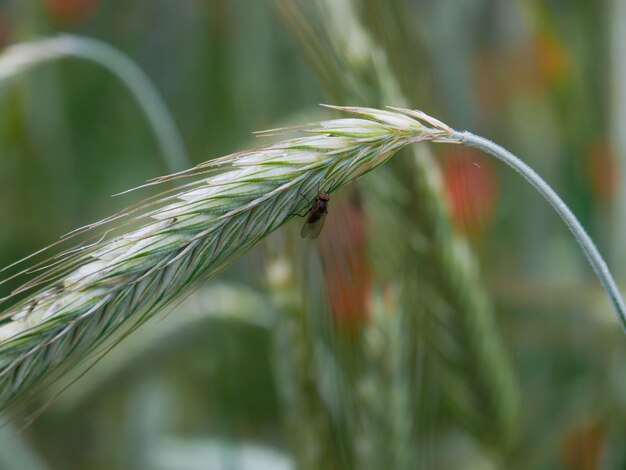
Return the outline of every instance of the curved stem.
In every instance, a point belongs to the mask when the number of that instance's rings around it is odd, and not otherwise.
[[[554,208],[574,235],[607,293],[615,309],[622,326],[626,332],[626,307],[616,284],[603,258],[594,243],[573,213],[556,193],[535,171],[522,161],[504,148],[484,138],[468,132],[454,132],[453,137],[457,138],[463,144],[474,147],[491,155],[505,163],[522,175]]]
[[[136,100],[146,117],[162,150],[168,168],[172,173],[190,167],[190,162],[178,130],[164,101],[154,85],[137,65],[128,57],[116,49],[101,41],[74,35],[64,34],[55,37],[16,44],[5,49],[0,57],[0,81],[42,63],[66,57],[72,57],[94,62],[107,69],[124,84]]]

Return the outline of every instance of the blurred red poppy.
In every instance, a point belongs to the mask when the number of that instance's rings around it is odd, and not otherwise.
[[[320,237],[321,245],[321,253],[324,266],[324,278],[329,300],[336,325],[341,329],[349,331],[356,331],[369,318],[367,300],[370,296],[371,284],[370,270],[367,254],[365,225],[365,217],[360,204],[356,198],[348,199],[336,199],[330,205],[326,225]]]
[[[455,225],[459,231],[472,235],[480,233],[492,217],[495,209],[498,191],[497,186],[497,176],[489,159],[477,151],[470,149],[457,149],[449,152],[443,160],[443,174],[450,211]]]

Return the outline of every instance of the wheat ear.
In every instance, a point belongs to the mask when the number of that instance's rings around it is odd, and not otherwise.
[[[299,212],[306,210],[308,203],[301,195],[313,201],[318,190],[333,191],[382,164],[400,148],[412,142],[426,140],[447,141],[453,130],[424,115],[419,118],[400,112],[360,108],[336,108],[354,114],[355,118],[327,121],[306,129],[303,136],[211,161],[194,169],[149,183],[154,184],[188,177],[193,179],[172,194],[166,194],[109,219],[108,224],[117,221],[117,228],[125,233],[65,253],[61,259],[54,258],[48,267],[35,267],[39,274],[11,295],[31,294],[0,315],[0,409],[5,408],[61,365],[68,367],[98,346],[123,324],[138,325],[158,309],[176,298],[198,279],[213,275]],[[128,224],[141,224],[139,229],[128,230]]]

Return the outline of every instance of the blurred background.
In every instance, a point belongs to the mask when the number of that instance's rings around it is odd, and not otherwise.
[[[518,175],[487,157],[461,147],[436,144],[406,150],[387,166],[333,195],[326,227],[316,243],[299,239],[299,222],[291,222],[215,279],[135,332],[86,373],[43,393],[24,414],[4,417],[0,435],[0,469],[265,469],[312,468],[563,469],[582,470],[626,468],[626,338],[587,262],[562,222]],[[0,0],[0,229],[0,266],[7,265],[58,239],[60,235],[138,201],[141,195],[110,196],[145,180],[259,144],[252,131],[336,116],[317,103],[419,108],[453,126],[483,135],[510,149],[537,170],[567,202],[591,234],[622,286],[626,281],[626,5],[623,1],[455,0],[152,0]],[[32,41],[60,33],[75,35],[61,43]],[[42,406],[47,410],[23,430],[32,413]],[[18,285],[10,282],[0,287],[0,298]],[[32,48],[10,47],[29,40]]]

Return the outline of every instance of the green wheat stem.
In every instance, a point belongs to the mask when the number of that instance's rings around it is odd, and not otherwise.
[[[504,148],[487,139],[468,132],[456,132],[452,134],[462,143],[468,146],[474,147],[493,156],[506,164],[522,175],[549,203],[562,219],[573,234],[575,238],[599,279],[609,298],[623,327],[626,332],[626,307],[615,281],[605,261],[592,240],[576,217],[565,203],[556,193],[536,172],[520,159]]]
[[[117,77],[135,99],[148,120],[166,161],[169,171],[178,171],[188,167],[191,163],[175,123],[163,99],[151,81],[131,59],[116,49],[101,41],[69,34],[63,34],[55,37],[20,43],[7,47],[0,56],[0,81],[4,80],[44,63],[68,57],[81,59],[100,65]]]
[[[357,416],[356,435],[354,439],[358,463],[357,468],[383,468],[404,469],[415,468],[415,454],[412,437],[413,417],[412,413],[414,404],[410,383],[412,378],[406,373],[408,356],[407,351],[407,340],[411,339],[403,332],[411,318],[398,312],[397,300],[400,295],[387,293],[384,300],[380,294],[376,292],[372,305],[372,313],[369,326],[363,333],[363,352],[365,359],[364,370],[356,383]]]
[[[309,316],[310,312],[305,305],[292,264],[286,259],[276,255],[268,264],[268,285],[273,303],[279,312],[273,329],[274,349],[274,358],[273,362],[278,390],[284,405],[285,424],[288,430],[288,435],[297,467],[306,470],[332,467],[333,451],[337,448],[333,438],[333,425],[331,416],[320,392],[315,357],[315,344],[317,340],[313,333]]]

